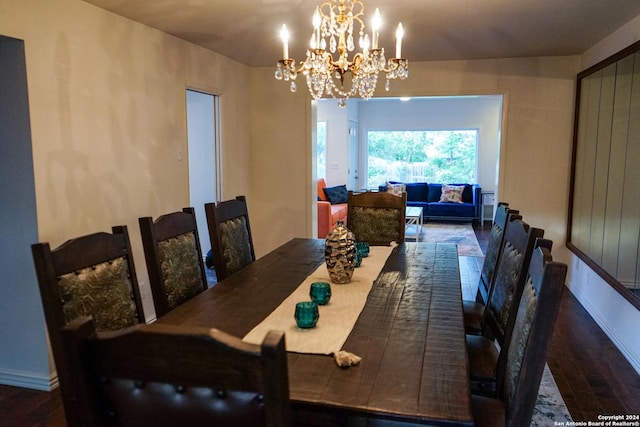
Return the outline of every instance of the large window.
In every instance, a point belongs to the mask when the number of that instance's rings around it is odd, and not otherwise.
[[[367,135],[368,151],[368,184],[373,187],[390,180],[408,182],[463,183],[476,183],[477,160],[477,130],[439,130],[437,131],[368,131]]]

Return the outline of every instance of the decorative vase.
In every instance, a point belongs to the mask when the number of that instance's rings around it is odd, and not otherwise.
[[[353,233],[348,228],[344,226],[343,221],[339,220],[336,227],[328,234],[325,243],[325,259],[331,282],[338,284],[345,284],[350,282],[354,272],[356,252],[355,237]]]

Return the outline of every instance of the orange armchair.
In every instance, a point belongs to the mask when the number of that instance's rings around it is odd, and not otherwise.
[[[327,234],[336,227],[338,220],[342,220],[345,225],[347,224],[348,203],[331,204],[328,200],[324,191],[326,184],[324,178],[319,178],[317,182],[317,191],[319,199],[317,203],[318,209],[317,215],[318,225],[318,238],[326,238]]]

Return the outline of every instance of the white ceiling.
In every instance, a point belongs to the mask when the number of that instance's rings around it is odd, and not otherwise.
[[[380,37],[380,45],[385,48],[389,57],[395,50],[395,27],[401,21],[405,29],[403,56],[414,61],[570,55],[580,54],[635,17],[640,14],[640,0],[364,0],[367,26],[376,6],[380,9],[384,22]],[[274,66],[283,53],[278,35],[281,25],[286,24],[292,34],[289,55],[298,60],[304,59],[306,46],[311,34],[311,14],[321,0],[83,0],[87,2],[202,46],[250,66]]]

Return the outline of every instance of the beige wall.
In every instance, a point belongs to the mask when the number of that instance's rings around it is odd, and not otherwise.
[[[3,2],[0,6],[0,34],[25,40],[39,233],[40,239],[56,246],[73,236],[99,231],[109,231],[112,225],[126,224],[129,228],[138,274],[144,293],[148,293],[146,272],[137,223],[138,217],[160,215],[189,205],[185,97],[187,86],[221,95],[222,173],[222,199],[244,193],[251,201],[250,146],[249,119],[250,71],[248,67],[164,33],[123,18],[78,0],[22,0]],[[146,317],[153,316],[151,299],[145,298]],[[181,147],[185,151],[184,160],[178,160],[177,151]]]
[[[140,281],[145,291],[147,279],[137,223],[138,216],[155,216],[188,205],[188,164],[177,159],[177,148],[186,148],[185,91],[188,87],[221,94],[222,176],[222,200],[244,193],[248,198],[257,256],[262,255],[293,237],[312,237],[315,193],[312,177],[311,100],[301,80],[297,94],[292,94],[285,83],[274,80],[272,67],[251,69],[219,55],[76,0],[4,0],[0,2],[0,34],[25,41],[29,91],[39,237],[55,246],[72,236],[108,229],[115,224],[128,224]],[[580,57],[564,57],[412,63],[409,80],[393,83],[389,94],[380,89],[378,96],[505,94],[499,197],[522,211],[526,221],[547,231],[547,236],[555,241],[555,258],[566,257],[564,249],[575,77],[580,65]],[[147,297],[144,309],[152,313],[151,299]]]
[[[311,206],[316,193],[311,183],[312,168],[311,133],[311,99],[302,80],[298,82],[299,88],[296,93],[291,93],[287,84],[274,78],[274,70],[270,68],[254,68],[251,72],[252,79],[251,92],[251,144],[252,200],[250,217],[256,256],[260,257],[293,237],[312,237],[312,217]]]
[[[532,225],[546,230],[546,236],[554,240],[556,258],[563,259],[568,257],[564,248],[569,183],[575,78],[579,69],[580,57],[562,57],[410,63],[410,76],[406,81],[392,81],[391,92],[385,93],[381,83],[377,96],[403,96],[504,94],[505,102],[501,154],[499,200],[508,202],[522,212],[525,220]],[[252,69],[252,186],[256,213],[263,216],[262,222],[253,215],[254,236],[262,254],[290,238],[310,235],[299,219],[309,217],[311,177],[309,162],[310,144],[309,131],[310,97],[303,91],[305,82],[299,82],[298,94],[291,94],[286,85],[273,79],[273,68]]]

